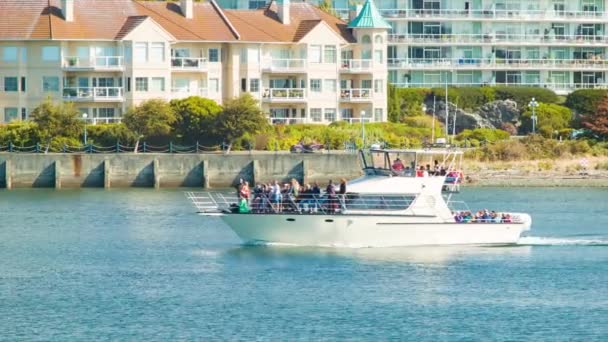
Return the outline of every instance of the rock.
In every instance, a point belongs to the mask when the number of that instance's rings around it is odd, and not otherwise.
[[[448,125],[450,135],[453,131],[454,119],[454,113],[456,116],[456,134],[465,129],[486,128],[501,128],[502,124],[506,122],[513,123],[515,126],[519,126],[520,112],[516,102],[511,100],[499,100],[485,104],[474,112],[466,112],[450,103],[449,108],[449,121]],[[446,110],[444,102],[436,102],[436,118],[443,123],[445,123]],[[427,114],[432,115],[433,102],[425,104],[427,108]]]

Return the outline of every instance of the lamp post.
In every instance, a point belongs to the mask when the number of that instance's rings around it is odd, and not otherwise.
[[[535,100],[534,96],[529,103],[528,105],[532,110],[532,117],[531,115],[532,123],[532,134],[535,134],[535,130],[537,117],[536,118],[535,110],[539,105],[539,103]]]
[[[87,143],[87,119],[88,115],[87,113],[83,113],[82,116],[84,123],[84,144],[86,147]]]
[[[365,110],[361,110],[360,114],[361,118],[362,128],[362,149],[365,149],[366,142],[365,139],[365,118],[364,120],[365,114]]]

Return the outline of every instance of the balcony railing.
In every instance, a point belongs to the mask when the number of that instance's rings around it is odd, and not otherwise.
[[[99,124],[103,124],[118,123],[122,122],[122,117],[96,117],[92,118],[88,118],[84,120],[89,124],[95,125]]]
[[[442,19],[461,19],[465,18],[478,19],[494,19],[533,20],[543,19],[550,20],[602,20],[606,18],[606,12],[602,11],[556,11],[552,9],[546,10],[499,9],[490,8],[488,9],[379,9],[380,13],[385,17],[390,19],[395,18],[414,19],[418,18],[435,20]]]
[[[306,88],[271,88],[265,90],[262,97],[266,101],[301,101],[306,99]]]
[[[599,57],[587,59],[512,59],[490,58],[443,58],[431,59],[423,58],[401,59],[389,59],[388,64],[389,68],[396,69],[404,68],[407,69],[475,69],[479,68],[494,69],[562,69],[566,70],[575,69],[606,69],[608,66],[608,60]]]
[[[305,59],[267,59],[264,64],[264,69],[271,72],[305,72],[307,64]]]
[[[200,71],[207,70],[208,65],[206,58],[177,57],[171,57],[171,66],[172,70],[177,71]]]
[[[67,87],[63,89],[63,99],[67,101],[123,101],[123,88],[119,87]]]
[[[448,86],[453,87],[464,87],[487,86],[510,86],[533,87],[539,87],[551,89],[555,91],[565,91],[569,92],[578,89],[608,89],[608,83],[591,83],[551,82],[498,82],[491,80],[483,82],[447,82]],[[437,81],[438,82],[424,82],[418,83],[414,82],[402,83],[392,83],[394,86],[404,88],[430,88],[445,87],[446,83]]]
[[[310,121],[306,118],[288,118],[274,117],[270,117],[268,121],[272,124],[280,124],[284,125],[293,124],[301,124],[309,122]]]
[[[121,56],[101,56],[99,57],[64,57],[62,66],[66,69],[100,69],[111,70],[113,69],[120,70],[124,68],[124,58]]]
[[[171,95],[170,95],[172,99],[181,99],[193,96],[204,97],[208,97],[208,88],[172,88],[171,91]]]
[[[451,44],[460,43],[464,44],[479,43],[491,43],[512,42],[519,45],[526,44],[545,44],[556,45],[565,44],[569,45],[573,44],[592,45],[596,44],[601,45],[608,44],[608,36],[600,34],[594,35],[566,35],[544,34],[513,34],[499,33],[477,34],[411,34],[389,34],[388,38],[389,42],[397,44],[403,43],[406,44]]]
[[[373,67],[371,59],[349,59],[345,60],[342,60],[341,67],[341,71],[354,72],[371,72]]]
[[[362,101],[368,101],[372,100],[372,89],[356,88],[358,89],[342,89],[340,92],[340,100],[348,102],[355,101],[353,102]]]

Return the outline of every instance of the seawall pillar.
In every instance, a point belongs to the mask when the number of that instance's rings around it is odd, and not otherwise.
[[[209,162],[208,160],[204,160],[201,162],[202,172],[202,184],[203,188],[207,189],[210,188],[209,169]]]
[[[259,160],[253,160],[252,163],[252,174],[251,185],[254,186],[259,182],[261,182],[261,173]]]
[[[60,171],[61,164],[59,160],[55,160],[54,163],[54,168],[55,182],[54,187],[55,185],[55,189],[61,189],[62,186],[61,181],[61,169]]]
[[[6,189],[12,189],[12,162],[10,159],[6,159],[5,164],[5,185]]]
[[[104,176],[104,187],[105,189],[109,189],[111,186],[110,180],[111,174],[111,170],[109,158],[105,158],[103,163],[104,167],[103,178]]]
[[[160,175],[159,160],[158,158],[154,158],[153,165],[154,184],[154,188],[159,190],[160,186]]]
[[[302,160],[302,184],[306,184],[309,183],[309,175],[310,161],[306,159]]]

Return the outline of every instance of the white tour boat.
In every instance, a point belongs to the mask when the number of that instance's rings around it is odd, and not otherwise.
[[[433,245],[505,245],[517,243],[523,232],[530,229],[531,217],[525,213],[481,212],[483,216],[476,219],[460,215],[463,211],[455,211],[453,207],[465,205],[451,200],[452,194],[459,191],[463,180],[460,167],[463,152],[449,149],[409,150],[377,150],[360,151],[364,175],[347,183],[347,195],[328,196],[323,194],[298,201],[297,209],[292,205],[275,205],[264,195],[250,201],[251,211],[244,213],[238,211],[236,193],[229,196],[222,192],[187,193],[201,216],[219,216],[246,243],[275,243],[308,246],[375,247]]]

